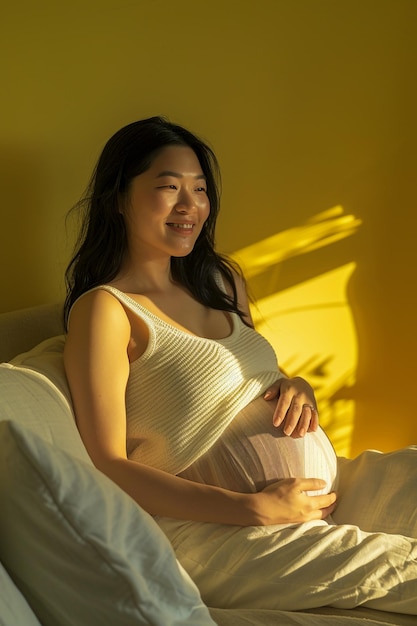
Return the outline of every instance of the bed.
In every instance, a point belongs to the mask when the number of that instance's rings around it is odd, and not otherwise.
[[[391,624],[406,626],[417,623],[417,617],[382,612],[368,609],[338,610],[330,607],[301,612],[274,611],[259,609],[222,609],[206,606],[194,584],[177,561],[171,547],[155,522],[115,485],[94,468],[81,442],[74,422],[70,397],[63,372],[61,353],[64,340],[60,304],[50,304],[0,315],[0,496],[2,504],[0,515],[0,625],[5,626],[103,626],[151,624],[163,626],[189,625],[248,626],[323,626],[327,625],[376,626]],[[346,510],[355,506],[355,486],[345,479],[342,502]],[[353,461],[339,459],[344,468]],[[345,477],[354,476],[354,471],[343,472]]]

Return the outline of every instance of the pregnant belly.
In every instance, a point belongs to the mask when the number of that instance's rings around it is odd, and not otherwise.
[[[180,475],[184,478],[233,490],[246,493],[259,491],[271,483],[281,479],[290,477],[321,478],[326,481],[326,486],[321,492],[326,493],[335,488],[337,473],[337,457],[329,440],[322,429],[298,439],[287,437],[281,428],[274,427],[271,420],[276,403],[266,401],[260,396],[238,414],[211,449]]]

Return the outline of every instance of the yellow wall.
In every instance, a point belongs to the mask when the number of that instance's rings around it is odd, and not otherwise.
[[[0,238],[0,311],[59,300],[63,294],[62,276],[72,244],[65,231],[65,214],[81,193],[104,141],[119,127],[138,118],[162,113],[209,139],[219,157],[223,172],[223,208],[217,240],[222,251],[234,252],[282,232],[289,234],[284,245],[289,252],[271,261],[271,268],[250,283],[259,302],[274,295],[304,298],[311,308],[326,300],[326,308],[344,307],[344,319],[318,315],[292,316],[300,325],[300,332],[291,327],[297,354],[287,340],[277,345],[282,361],[291,369],[297,361],[308,362],[310,344],[300,338],[313,335],[318,346],[331,343],[336,361],[347,359],[353,370],[330,403],[334,407],[340,399],[355,409],[349,454],[371,447],[387,450],[417,441],[417,403],[414,397],[417,347],[416,332],[416,122],[417,2],[413,0],[196,0],[75,0],[71,2],[22,0],[2,9],[0,46],[1,116],[0,149],[1,215]],[[343,212],[329,217],[350,216],[356,225],[348,235],[326,239],[322,244],[297,247],[291,235],[293,228],[310,231],[311,220],[327,221],[327,210],[340,206]],[[292,325],[287,317],[277,316],[281,332]],[[339,285],[330,287],[330,276],[340,276]],[[339,299],[332,305],[333,289]],[[342,347],[348,337],[350,349]],[[343,409],[338,422],[343,427]]]

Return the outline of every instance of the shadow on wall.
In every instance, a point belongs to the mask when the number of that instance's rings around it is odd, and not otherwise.
[[[337,255],[329,255],[332,246],[354,234],[362,222],[354,216],[346,214],[341,206],[336,206],[313,217],[303,225],[288,229],[238,251],[232,255],[242,268],[248,282],[248,287],[254,298],[253,315],[257,329],[271,342],[279,357],[281,368],[289,375],[299,375],[309,380],[315,390],[319,406],[321,424],[331,440],[338,455],[349,457],[355,416],[355,403],[350,390],[355,382],[358,354],[358,345],[354,321],[347,297],[347,285],[356,265],[353,260],[345,259],[342,263]],[[304,262],[304,278],[298,273],[286,272],[285,282],[278,278],[286,261],[307,254],[315,253],[326,247],[327,266],[331,258],[331,266],[312,273],[317,266],[308,256]],[[278,283],[287,283],[284,289],[277,290]]]
[[[40,155],[23,146],[9,145],[2,144],[0,148],[0,185],[2,201],[2,222],[0,230],[0,259],[2,270],[0,278],[0,312],[27,306],[28,302],[36,303],[43,300],[37,291],[40,277],[47,275],[48,261],[45,251],[48,247],[48,220],[46,211],[45,180]]]

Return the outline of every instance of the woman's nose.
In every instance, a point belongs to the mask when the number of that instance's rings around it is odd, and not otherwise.
[[[180,195],[176,204],[175,209],[179,212],[187,212],[195,210],[195,202],[192,194],[185,191],[182,191]]]

